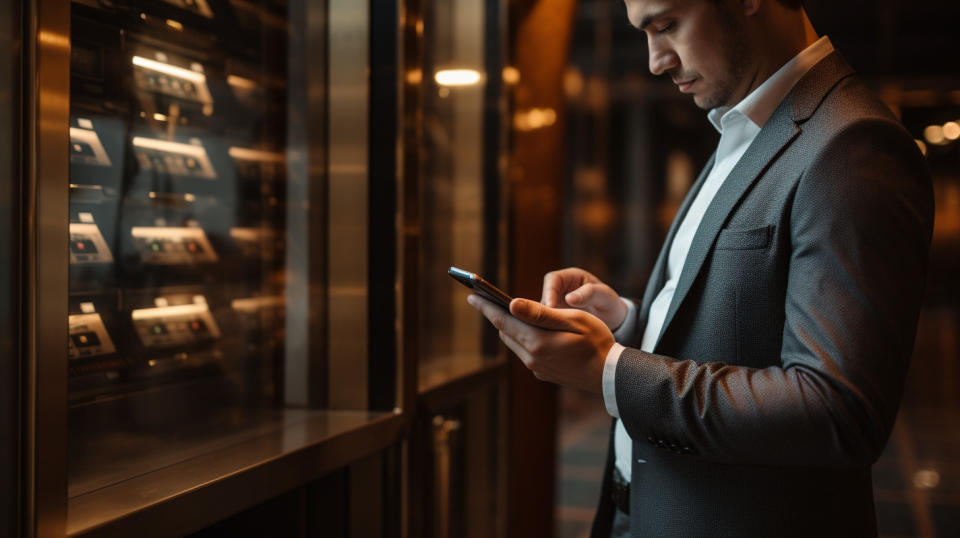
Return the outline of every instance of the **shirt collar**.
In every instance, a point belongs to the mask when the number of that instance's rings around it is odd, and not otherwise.
[[[823,36],[789,61],[734,107],[718,107],[708,112],[708,119],[718,132],[723,133],[723,119],[729,115],[743,115],[760,129],[769,119],[775,110],[796,84],[810,69],[835,50],[828,36]]]

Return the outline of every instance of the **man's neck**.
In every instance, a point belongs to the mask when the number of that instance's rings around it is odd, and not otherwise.
[[[763,33],[757,37],[757,43],[750,49],[758,52],[754,56],[751,66],[744,74],[740,90],[735,94],[736,98],[731,100],[725,106],[732,108],[753,92],[783,66],[819,39],[817,34],[805,11],[802,8],[796,16],[802,17],[802,26],[795,21],[785,24],[781,21],[772,21],[764,27]]]

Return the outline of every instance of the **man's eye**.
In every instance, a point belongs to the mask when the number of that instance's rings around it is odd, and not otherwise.
[[[669,22],[669,23],[657,29],[657,33],[661,34],[663,33],[667,33],[675,29],[677,23],[673,22]]]

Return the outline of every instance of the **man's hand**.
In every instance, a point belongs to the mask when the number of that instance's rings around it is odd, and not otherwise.
[[[616,292],[593,275],[585,270],[577,268],[567,268],[547,273],[544,277],[542,299],[543,304],[552,308],[575,308],[591,313],[604,322],[610,330],[616,330],[623,322],[627,314],[627,308]]]
[[[615,341],[609,328],[598,318],[584,311],[572,309],[555,309],[527,299],[514,299],[510,304],[510,315],[501,308],[475,294],[468,297],[468,302],[480,311],[499,331],[501,340],[516,354],[538,379],[595,393],[602,393],[602,373],[606,356]]]

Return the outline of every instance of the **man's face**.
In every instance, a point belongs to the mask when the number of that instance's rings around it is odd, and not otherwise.
[[[649,47],[649,69],[654,75],[667,74],[683,93],[691,93],[698,108],[707,110],[726,105],[730,107],[743,98],[749,83],[744,78],[747,44],[742,23],[725,0],[718,2],[711,0],[625,0],[629,20],[632,25],[646,33]]]

